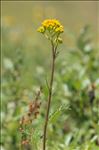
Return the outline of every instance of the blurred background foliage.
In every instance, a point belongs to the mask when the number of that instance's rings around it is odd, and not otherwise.
[[[49,42],[36,31],[43,19],[50,18],[55,18],[60,20],[64,27],[65,31],[63,35],[63,44],[59,48],[60,53],[56,63],[56,68],[54,84],[53,88],[54,92],[53,99],[51,105],[50,116],[48,130],[48,142],[47,140],[48,150],[99,150],[99,77],[99,65],[98,26],[98,22],[99,14],[98,9],[99,3],[94,1],[90,2],[79,1],[79,2],[74,1],[70,2],[30,2],[26,1],[22,2],[15,1],[13,2],[2,2],[2,59],[2,91],[1,98],[2,100],[1,107],[2,129],[1,150],[20,150],[20,143],[19,120],[26,111],[29,102],[35,98],[35,94],[41,85],[43,88],[43,92],[41,96],[41,105],[40,114],[37,120],[33,124],[33,142],[31,146],[31,150],[40,150],[42,143],[42,137],[47,96],[48,93],[46,85],[46,79],[49,80],[51,55],[51,48]]]

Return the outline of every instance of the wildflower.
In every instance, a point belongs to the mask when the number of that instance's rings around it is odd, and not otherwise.
[[[44,33],[45,32],[45,28],[42,26],[40,27],[39,27],[37,31],[41,33]]]
[[[43,33],[47,31],[48,31],[53,34],[52,35],[52,37],[54,32],[55,34],[58,33],[60,34],[61,33],[65,30],[64,29],[60,22],[58,20],[54,19],[48,19],[43,21],[41,26],[38,28],[38,32]]]
[[[35,100],[30,103],[28,107],[28,113],[27,111],[26,115],[24,115],[21,119],[19,123],[20,125],[19,130],[21,134],[22,138],[22,140],[21,144],[24,145],[29,145],[29,140],[26,140],[32,137],[30,136],[33,136],[29,133],[32,133],[32,129],[33,131],[32,127],[32,123],[34,119],[36,119],[39,113],[39,109],[40,109],[41,102],[39,102],[39,100],[41,92],[42,89],[40,87],[40,89],[36,95]],[[27,130],[29,134],[29,137],[26,133]]]
[[[48,28],[50,26],[55,27],[59,27],[61,25],[59,21],[54,19],[48,19],[44,21],[43,20],[42,26],[45,26],[43,27]]]
[[[60,32],[60,33],[64,32],[63,26],[62,25],[54,30],[56,31],[54,32]]]
[[[55,62],[57,55],[58,57],[59,52],[57,50],[59,44],[62,43],[62,38],[61,40],[60,34],[64,32],[64,28],[63,27],[59,21],[55,19],[46,19],[48,20],[44,20],[41,25],[38,29],[39,32],[44,34],[45,37],[49,40],[50,40],[52,48],[52,66],[51,71],[52,69],[50,84],[47,83],[48,91],[48,98],[47,107],[45,121],[43,136],[43,150],[47,149],[46,148],[46,142],[47,130],[49,115],[50,105],[52,97],[53,87],[52,89],[53,85],[53,80],[54,74]],[[36,118],[39,112],[37,111],[34,113],[35,117]],[[43,33],[42,31],[43,28]],[[32,110],[32,107],[31,108]]]
[[[33,101],[35,102],[31,102],[29,105],[29,110],[28,114],[30,117],[33,113],[35,117],[35,113],[36,115],[38,111],[38,115],[39,113],[38,109],[40,108],[41,103],[37,101]]]

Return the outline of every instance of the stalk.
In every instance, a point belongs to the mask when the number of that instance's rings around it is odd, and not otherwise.
[[[45,119],[43,138],[43,149],[41,150],[46,150],[46,145],[47,129],[49,117],[50,105],[51,105],[52,95],[53,89],[52,91],[53,81],[54,75],[55,65],[55,61],[56,57],[58,54],[57,49],[58,45],[62,43],[62,38],[61,40],[60,34],[64,32],[64,28],[58,20],[54,19],[47,19],[43,21],[41,26],[39,27],[37,31],[41,33],[51,42],[52,48],[52,59],[51,74],[49,85],[47,83],[48,89],[48,94],[47,109]]]
[[[51,76],[50,81],[49,88],[48,92],[49,90],[48,95],[48,97],[47,108],[45,120],[44,130],[43,137],[43,150],[46,150],[46,144],[47,130],[49,115],[50,108],[52,97],[52,89],[54,76],[55,64],[56,52],[56,48],[54,46],[53,42],[51,42],[52,46],[52,61],[51,72]]]

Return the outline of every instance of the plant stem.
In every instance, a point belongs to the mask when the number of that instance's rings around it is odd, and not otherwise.
[[[43,150],[46,150],[46,140],[47,128],[48,124],[49,114],[50,107],[52,96],[52,90],[53,82],[54,74],[55,66],[55,62],[56,54],[53,42],[51,43],[52,45],[52,61],[51,74],[50,82],[49,89],[48,97],[47,110],[45,120],[44,130],[43,139]]]

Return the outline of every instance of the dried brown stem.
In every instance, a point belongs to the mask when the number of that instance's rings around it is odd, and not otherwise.
[[[44,130],[43,139],[43,150],[46,150],[46,143],[47,129],[48,124],[49,114],[50,107],[52,96],[52,92],[53,80],[54,76],[55,64],[56,53],[56,49],[54,47],[53,41],[51,44],[52,44],[52,61],[51,74],[50,82],[49,87],[48,100],[47,106],[47,110],[45,120]]]

